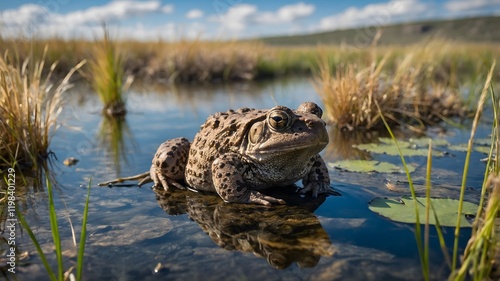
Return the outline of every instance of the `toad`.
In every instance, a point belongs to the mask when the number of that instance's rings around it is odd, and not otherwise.
[[[300,192],[304,194],[309,193],[315,197],[320,194],[339,195],[330,186],[330,180],[327,167],[319,154],[326,146],[329,141],[325,123],[322,119],[322,110],[316,103],[304,102],[295,110],[282,106],[277,106],[267,110],[244,108],[217,113],[208,117],[191,143],[185,137],[168,140],[161,144],[154,155],[148,178],[154,182],[154,187],[166,190],[177,188],[183,189],[188,188],[197,191],[215,192],[226,202],[259,204],[263,205],[284,204],[284,200],[263,194],[261,191],[269,188],[289,186],[302,179],[303,187]],[[102,184],[121,182],[124,178]],[[126,179],[137,179],[136,175]]]

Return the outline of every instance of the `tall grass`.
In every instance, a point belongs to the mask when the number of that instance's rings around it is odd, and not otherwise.
[[[490,279],[494,256],[499,254],[500,249],[498,249],[500,232],[498,228],[500,217],[500,178],[498,161],[492,161],[493,151],[499,152],[500,135],[498,110],[500,105],[494,93],[491,81],[495,67],[494,61],[487,75],[485,84],[479,98],[468,144],[467,155],[465,161],[457,213],[462,215],[462,209],[471,152],[476,130],[484,108],[486,98],[489,90],[491,94],[494,114],[494,120],[492,132],[492,143],[488,162],[486,166],[480,201],[475,222],[473,226],[473,231],[463,255],[461,266],[457,266],[459,253],[458,244],[460,236],[460,217],[459,215],[455,227],[455,234],[452,252],[453,256],[450,260],[438,218],[433,210],[436,222],[436,227],[438,239],[451,272],[448,280],[464,280],[471,278],[478,281]],[[427,186],[426,199],[426,216],[422,222],[418,210],[419,206],[416,196],[411,176],[407,168],[406,162],[389,125],[386,121],[381,107],[374,101],[383,123],[398,147],[400,156],[409,182],[410,191],[414,202],[416,220],[415,229],[415,237],[421,261],[424,280],[430,280],[429,247],[429,219],[430,209],[434,210],[430,197],[430,183],[432,160],[432,145],[430,141],[428,157],[426,179]],[[423,236],[425,241],[422,243],[422,238],[421,222],[425,225]],[[488,203],[484,208],[485,199],[489,194]]]
[[[104,34],[102,40],[97,41],[93,49],[92,58],[89,63],[90,67],[90,72],[89,74],[92,85],[104,105],[103,113],[109,116],[122,116],[126,114],[126,107],[125,92],[130,84],[132,79],[125,79],[125,74],[123,58],[116,43],[111,39],[108,31],[103,27]]]
[[[493,161],[493,154],[498,158],[500,147],[500,130],[499,101],[494,92],[491,82],[491,78],[495,63],[493,64],[489,74],[478,105],[478,109],[469,141],[469,151],[471,148],[471,143],[474,138],[475,128],[485,102],[488,90],[491,94],[493,109],[494,119],[491,138],[492,143],[486,168],[484,178],[481,195],[480,204],[473,227],[472,234],[464,253],[461,267],[454,271],[452,276],[454,280],[465,280],[468,274],[472,275],[473,280],[488,280],[494,263],[499,270],[499,264],[500,260],[493,261],[494,257],[500,253],[500,231],[499,227],[500,215],[500,166],[497,159]],[[465,188],[465,179],[468,163],[465,164],[464,171],[464,177],[461,192],[461,200],[463,197],[463,191]],[[457,247],[454,244],[454,254]],[[460,234],[457,229],[455,235]]]
[[[380,57],[378,47],[372,46],[371,54],[366,61],[359,64],[345,63],[332,60],[328,51],[324,51],[319,55],[318,72],[316,76],[316,88],[325,105],[326,118],[342,129],[353,130],[357,128],[368,129],[378,129],[383,127],[382,116],[377,109],[376,104],[380,105],[383,116],[390,124],[404,125],[417,130],[421,129],[427,125],[434,124],[451,116],[465,116],[467,111],[460,92],[460,88],[456,84],[458,77],[457,72],[451,72],[447,75],[441,75],[441,67],[438,63],[434,62],[435,56],[428,54],[434,52],[425,44],[403,55],[396,55],[396,50],[388,50]]]
[[[54,84],[52,80],[52,73],[56,67],[56,63],[51,64],[46,75],[45,55],[47,50],[46,48],[40,60],[34,61],[27,59],[17,64],[7,52],[0,59],[0,132],[0,164],[9,166],[17,162],[22,168],[29,167],[37,168],[39,161],[46,158],[49,153],[48,148],[52,137],[59,125],[57,118],[61,111],[64,103],[64,94],[70,86],[69,79],[85,62],[83,61],[70,70],[60,83]]]

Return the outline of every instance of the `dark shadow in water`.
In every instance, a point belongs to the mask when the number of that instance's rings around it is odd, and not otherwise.
[[[390,138],[389,133],[384,129],[376,131],[372,130],[362,130],[362,129],[350,131],[342,130],[334,126],[329,126],[328,130],[329,134],[329,143],[325,150],[326,158],[331,161],[353,159],[369,160],[373,158],[370,153],[353,147],[355,145],[377,142],[379,138]],[[425,135],[424,134],[420,135],[414,132],[406,130],[403,128],[394,128],[393,132],[397,138],[409,138],[407,137],[417,138]]]
[[[122,156],[123,158],[123,162],[127,163],[127,152],[130,148],[126,142],[127,138],[135,148],[136,145],[132,133],[124,116],[111,117],[104,115],[99,126],[97,139],[100,147],[102,148],[111,155],[114,165],[116,174],[120,176],[121,172]]]
[[[371,142],[378,139],[379,133],[375,131],[374,132],[356,131],[344,131],[334,127],[330,127],[328,131],[329,131],[329,143],[325,150],[325,154],[327,159],[334,160],[359,159],[367,160],[371,158],[370,153],[365,151],[360,150],[353,147],[353,145]]]
[[[268,207],[249,204],[242,204],[226,203],[219,197],[213,194],[203,194],[177,190],[173,192],[155,191],[158,203],[168,214],[175,215],[187,213],[190,218],[199,224],[201,228],[217,245],[226,250],[248,252],[265,259],[273,268],[284,269],[296,262],[301,268],[308,268],[315,267],[322,256],[332,256],[335,251],[328,235],[313,212],[325,201],[325,195],[317,198],[304,198],[292,192],[271,192],[270,195],[284,199],[288,205],[275,205]]]

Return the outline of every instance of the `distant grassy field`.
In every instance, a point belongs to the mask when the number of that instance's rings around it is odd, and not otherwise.
[[[125,76],[131,75],[135,78],[164,83],[216,82],[242,80],[253,80],[291,74],[310,74],[318,70],[319,61],[327,59],[332,65],[333,70],[340,64],[366,65],[367,62],[380,60],[384,56],[389,56],[383,67],[393,74],[397,65],[407,54],[416,52],[425,53],[423,60],[439,69],[436,75],[449,75],[450,70],[459,79],[473,80],[491,60],[500,58],[500,29],[496,28],[500,23],[500,17],[486,17],[480,18],[448,21],[405,24],[382,27],[382,36],[378,39],[375,50],[369,47],[377,33],[375,28],[337,31],[315,34],[287,37],[264,38],[251,41],[216,41],[186,40],[177,42],[155,41],[116,41],[116,51],[120,53]],[[84,60],[90,61],[95,55],[95,51],[102,40],[64,40],[59,38],[22,40],[5,39],[0,37],[0,51],[3,55],[6,51],[20,63],[30,56],[32,61],[42,56],[43,50],[48,47],[45,57],[46,64],[58,63],[52,74],[63,76],[75,65]],[[79,74],[88,78],[94,75],[88,63]]]
[[[467,43],[436,39],[430,41],[401,46],[397,45],[382,45],[375,48],[355,48],[341,45],[313,46],[272,46],[259,42],[226,42],[186,41],[173,43],[165,42],[149,42],[127,41],[115,42],[122,57],[125,76],[132,75],[134,79],[162,83],[224,82],[225,81],[252,80],[275,77],[292,74],[311,74],[318,70],[318,63],[326,58],[334,70],[341,64],[365,65],[374,58],[378,60],[385,56],[389,56],[384,66],[390,73],[394,72],[399,62],[409,53],[425,54],[423,60],[439,69],[435,75],[448,76],[451,70],[458,79],[470,81],[475,79],[485,65],[494,59],[500,59],[500,44],[490,43]],[[19,65],[29,57],[31,61],[41,58],[46,46],[48,50],[44,58],[47,66],[57,61],[52,78],[62,78],[73,66],[84,60],[91,60],[100,41],[91,41],[50,39],[48,40],[20,41],[0,40],[0,50],[3,55],[7,51]],[[93,74],[88,62],[74,78],[90,79]]]
[[[328,45],[333,44],[337,45],[342,44],[361,47],[369,45],[378,29],[382,31],[383,35],[378,42],[379,45],[401,45],[412,44],[434,38],[446,39],[463,42],[477,42],[500,43],[500,17],[479,17],[475,18],[469,18],[449,20],[441,20],[427,21],[390,25],[385,26],[381,25],[377,25],[375,20],[372,26],[360,28],[330,31],[326,32],[303,35],[282,36],[259,38],[263,43],[271,45],[311,45],[324,44]]]

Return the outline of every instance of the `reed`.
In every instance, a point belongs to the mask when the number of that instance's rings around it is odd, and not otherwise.
[[[495,94],[491,82],[491,78],[496,63],[493,63],[481,95],[469,142],[469,149],[474,138],[475,127],[477,127],[478,119],[482,112],[488,91],[491,96],[494,114],[491,138],[491,146],[487,164],[486,166],[479,207],[473,227],[472,233],[462,258],[462,263],[460,267],[454,270],[450,279],[457,280],[465,280],[470,277],[473,280],[485,280],[499,278],[500,262],[500,232],[499,228],[500,222],[500,167],[497,160],[494,155],[498,156],[500,148],[499,107],[499,101]],[[462,190],[464,189],[466,172],[464,171]],[[496,277],[492,277],[492,270],[494,266],[496,270]],[[458,258],[455,254],[453,258]],[[467,162],[465,168],[469,165]],[[455,234],[458,235],[457,229]]]
[[[103,113],[108,116],[124,116],[126,113],[126,106],[125,93],[132,80],[125,78],[125,74],[123,58],[118,48],[117,43],[111,40],[109,33],[104,26],[103,30],[104,34],[102,40],[94,42],[92,57],[89,64],[90,68],[89,76],[93,87],[100,98],[104,106]]]
[[[455,227],[455,237],[453,243],[452,258],[448,256],[448,251],[440,225],[430,198],[430,183],[432,160],[432,142],[429,143],[429,149],[426,176],[426,215],[423,221],[419,216],[418,210],[419,206],[416,199],[412,178],[408,171],[404,156],[399,149],[399,153],[409,182],[410,192],[415,203],[415,214],[416,218],[415,231],[415,237],[421,261],[424,280],[430,280],[429,247],[429,219],[430,213],[432,209],[436,223],[437,237],[451,272],[448,280],[459,281],[469,279],[477,281],[492,279],[492,269],[494,265],[499,270],[500,242],[500,232],[497,228],[500,224],[500,177],[498,161],[493,158],[494,152],[499,153],[500,133],[498,111],[500,104],[494,93],[491,81],[495,67],[495,60],[488,73],[485,84],[479,98],[469,140],[466,158],[464,162],[464,169],[457,213],[461,215],[468,170],[470,156],[477,126],[483,111],[488,91],[491,93],[494,116],[492,132],[492,143],[489,156],[489,160],[486,166],[479,207],[471,236],[464,252],[461,265],[457,266],[459,251],[458,246],[460,231],[460,219],[457,219]],[[382,111],[382,107],[375,100],[375,105],[387,130],[397,146],[397,141]],[[424,241],[420,240],[422,236],[421,224],[425,225],[423,236]]]
[[[40,60],[32,62],[27,58],[22,64],[16,63],[7,52],[0,59],[0,129],[1,133],[0,138],[0,166],[10,166],[15,163],[22,168],[32,167],[36,169],[40,160],[47,158],[49,154],[48,148],[52,137],[59,125],[57,119],[62,109],[64,102],[63,96],[67,89],[71,87],[69,81],[71,77],[85,62],[83,61],[69,70],[63,80],[55,85],[51,80],[53,71],[57,67],[55,62],[49,68],[48,73],[44,76],[45,64],[45,55],[47,50],[46,48]]]
[[[360,129],[378,129],[383,127],[382,116],[392,125],[403,125],[419,131],[427,125],[434,125],[453,116],[459,116],[463,117],[469,112],[460,94],[460,88],[454,85],[458,79],[458,74],[452,71],[444,78],[437,78],[441,72],[441,66],[431,61],[435,58],[425,46],[415,49],[402,56],[395,54],[394,50],[383,51],[383,56],[379,55],[378,47],[373,46],[371,55],[365,63],[345,63],[331,58],[329,52],[325,51],[318,56],[318,71],[315,78],[317,91],[325,104],[326,118],[340,128],[349,130]],[[377,110],[376,103],[381,109]]]
[[[422,238],[421,220],[418,209],[419,205],[416,195],[415,189],[411,175],[405,160],[404,156],[398,143],[395,136],[392,131],[389,124],[383,116],[382,107],[375,100],[375,106],[379,112],[381,117],[382,122],[389,133],[392,139],[395,143],[398,150],[401,161],[403,165],[404,170],[408,180],[410,192],[414,203],[415,219],[416,220],[414,233],[418,251],[421,262],[423,276],[425,281],[430,279],[429,272],[428,247],[427,243],[422,244],[421,236]],[[425,221],[428,221],[428,218],[425,218]]]

